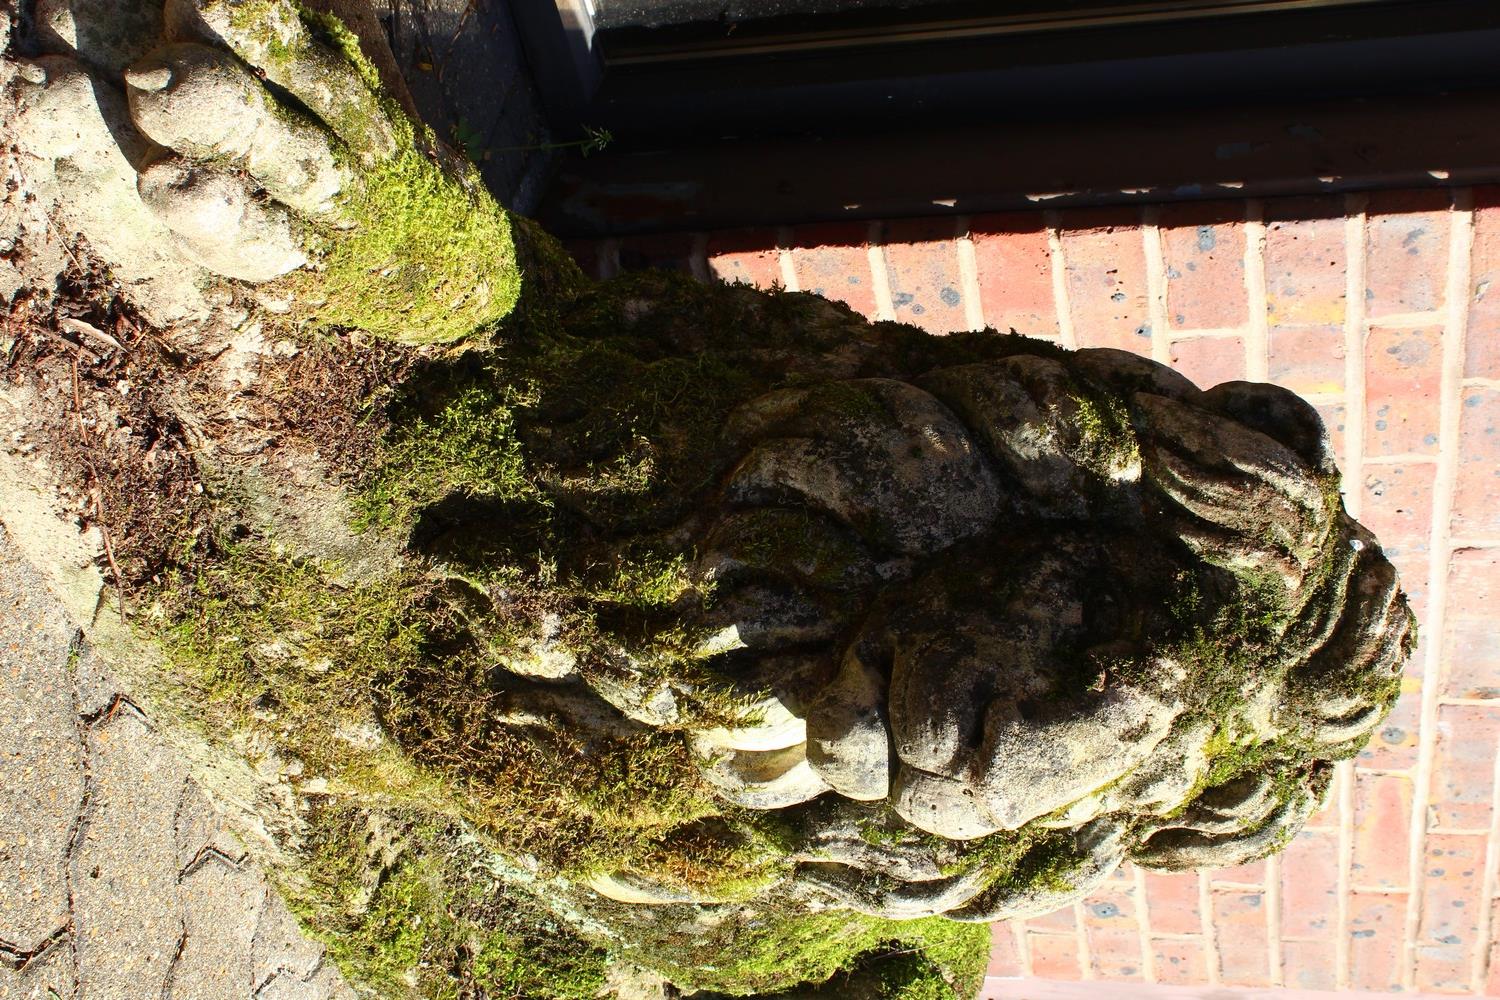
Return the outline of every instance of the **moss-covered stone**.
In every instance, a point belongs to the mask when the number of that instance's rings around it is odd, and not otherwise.
[[[409,138],[403,137],[397,156],[363,173],[359,182],[338,207],[342,218],[339,230],[322,234],[319,270],[298,282],[320,323],[353,328],[408,344],[444,344],[493,328],[515,306],[521,283],[508,217],[485,190],[463,186]]]

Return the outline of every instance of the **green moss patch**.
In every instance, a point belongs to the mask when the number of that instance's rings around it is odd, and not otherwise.
[[[967,1000],[979,990],[988,960],[991,933],[986,925],[959,924],[938,917],[896,922],[842,912],[807,914],[776,912],[722,926],[687,954],[708,959],[697,965],[672,965],[672,954],[652,953],[650,962],[683,988],[730,996],[767,995],[800,984],[826,984],[826,995],[888,1000]]]
[[[462,186],[425,152],[408,142],[397,156],[364,172],[358,185],[339,206],[350,228],[324,233],[327,249],[305,295],[321,301],[314,312],[319,323],[358,329],[407,344],[446,344],[495,325],[512,310],[519,294],[521,279],[507,214],[484,189]]]
[[[597,996],[606,979],[607,952],[559,923],[538,900],[491,875],[475,847],[463,843],[451,829],[349,807],[321,806],[310,816],[307,862],[298,879],[284,885],[290,905],[348,978],[380,996],[451,1000],[463,997],[524,997],[539,1000],[583,1000]]]

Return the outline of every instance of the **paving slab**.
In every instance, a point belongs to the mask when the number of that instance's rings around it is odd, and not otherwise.
[[[76,630],[42,586],[37,573],[7,548],[0,548],[0,576],[16,583],[0,591],[0,707],[0,870],[9,884],[0,895],[0,948],[24,956],[36,950],[68,924],[68,859],[70,843],[83,801],[84,781],[82,750],[74,713],[68,666]]]
[[[73,1000],[77,995],[76,972],[70,943],[65,939],[60,939],[18,968],[0,962],[0,997],[4,1000]]]
[[[355,996],[317,942],[307,937],[181,759],[121,689],[39,573],[24,560],[0,524],[0,1000],[249,1000],[330,1000]]]
[[[230,864],[217,855],[207,855],[181,879],[180,890],[184,916],[184,944],[171,974],[165,1000],[250,1000],[255,987],[251,970],[251,946],[268,886],[255,870]]]
[[[183,916],[178,895],[174,813],[184,778],[167,748],[154,739],[144,721],[127,707],[99,720],[87,735],[91,781],[90,796],[79,842],[73,856],[74,916],[79,977],[85,996],[111,999],[161,995],[183,937]]]

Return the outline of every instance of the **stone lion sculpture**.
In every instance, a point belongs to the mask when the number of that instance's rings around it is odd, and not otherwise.
[[[103,258],[148,321],[194,332],[206,364],[233,365],[236,392],[210,412],[189,392],[169,396],[175,419],[255,446],[194,441],[198,462],[234,483],[238,535],[274,539],[278,559],[347,567],[367,580],[400,566],[429,639],[414,661],[347,675],[337,699],[318,686],[330,659],[299,661],[282,634],[238,641],[253,669],[312,691],[295,726],[279,718],[297,698],[262,696],[253,713],[282,757],[303,755],[353,787],[376,767],[328,761],[324,747],[395,746],[408,764],[441,775],[458,815],[523,861],[572,829],[584,841],[630,825],[630,803],[599,807],[602,760],[642,773],[641,745],[684,764],[665,783],[703,792],[627,850],[577,866],[575,882],[604,900],[552,885],[551,910],[577,926],[629,926],[611,906],[730,913],[746,927],[776,908],[980,922],[1045,913],[1084,896],[1124,860],[1167,871],[1232,865],[1279,850],[1321,803],[1335,762],[1354,755],[1394,702],[1415,623],[1379,544],[1343,510],[1334,460],[1317,414],[1289,391],[1241,381],[1202,390],[1166,367],[1117,350],[1072,351],[997,333],[936,338],[810,297],[647,274],[589,284],[544,233],[498,210],[459,161],[406,120],[384,44],[319,11],[273,0],[172,0],[123,13],[89,2],[38,2],[35,58],[7,60],[8,121],[32,189]],[[365,333],[411,346],[376,466],[348,472],[246,403],[242,371],[282,364],[274,350],[243,348],[246,317]],[[501,791],[543,774],[548,804],[495,821]],[[705,850],[712,868],[753,853],[758,860],[738,883],[681,874]],[[356,701],[374,714],[361,728],[335,716]],[[330,735],[313,754],[297,738],[326,724]],[[282,825],[297,831],[309,807],[299,799]]]

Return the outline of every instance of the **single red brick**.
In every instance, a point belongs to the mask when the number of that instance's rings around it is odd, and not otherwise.
[[[1398,775],[1371,775],[1356,771],[1353,856],[1351,882],[1361,889],[1406,889],[1408,881],[1412,789],[1410,778]]]
[[[1376,536],[1388,555],[1427,554],[1432,521],[1432,493],[1436,466],[1426,463],[1374,464],[1366,469],[1360,519]]]
[[[1136,905],[1133,895],[1126,884],[1105,882],[1083,902],[1084,925],[1091,927],[1095,926],[1134,929],[1136,925]]]
[[[1248,313],[1244,266],[1245,251],[1244,210],[1242,203],[1198,203],[1164,205],[1159,212],[1159,224],[1166,269],[1166,302],[1169,326],[1176,330],[1239,327],[1247,323]]]
[[[1366,315],[1374,318],[1387,314],[1435,310],[1443,308],[1448,262],[1449,193],[1439,190],[1376,193],[1370,196],[1367,212]]]
[[[1326,939],[1335,932],[1337,925],[1338,840],[1335,834],[1304,830],[1291,841],[1282,856],[1281,929],[1285,937],[1304,937]]]
[[[1313,941],[1283,941],[1282,946],[1282,973],[1285,986],[1292,989],[1320,991],[1334,991],[1337,985],[1334,969],[1336,964],[1334,945],[1331,938]]]
[[[1463,390],[1460,411],[1460,437],[1458,449],[1458,463],[1452,522],[1453,533],[1461,537],[1500,537],[1500,504],[1494,500],[1500,493],[1500,390],[1486,387],[1473,387]]]
[[[1344,455],[1347,407],[1342,403],[1317,405],[1316,409],[1329,436],[1329,445],[1336,460],[1341,466],[1346,461]]]
[[[1494,601],[1500,598],[1500,550],[1489,548],[1463,548],[1454,552],[1449,569],[1450,574],[1451,610],[1455,617],[1484,617],[1487,613],[1492,616],[1495,608]]]
[[[1047,229],[1040,212],[986,214],[971,221],[970,237],[975,249],[980,294],[986,324],[1002,332],[1014,331],[1024,335],[1053,337],[1059,334]]]
[[[1204,946],[1199,939],[1158,939],[1153,941],[1153,964],[1157,981],[1164,984],[1187,986],[1200,986],[1207,981],[1207,969]]]
[[[1265,861],[1255,861],[1227,868],[1211,871],[1209,875],[1211,882],[1216,885],[1227,884],[1238,886],[1253,886],[1257,888],[1265,888],[1267,876]]]
[[[1035,978],[1071,981],[1078,980],[1082,974],[1078,956],[1077,939],[1071,935],[1028,932],[1028,942],[1031,956],[1032,974]]]
[[[1471,267],[1465,374],[1470,377],[1500,378],[1500,187],[1488,187],[1476,189]]]
[[[1145,877],[1147,910],[1152,931],[1158,933],[1184,934],[1201,932],[1202,926],[1199,910],[1199,880],[1195,873],[1168,873],[1146,872]]]
[[[1074,911],[1071,906],[1066,906],[1050,913],[1027,919],[1026,924],[1029,930],[1046,932],[1069,933],[1075,932],[1077,925]]]
[[[793,232],[790,247],[795,272],[801,290],[843,302],[867,318],[875,318],[876,310],[867,250],[867,227],[862,224],[828,224],[797,227]]]
[[[1348,906],[1350,945],[1350,984],[1354,989],[1398,993],[1402,988],[1405,947],[1404,933],[1407,895],[1403,893],[1378,894],[1350,893]]]
[[[1274,383],[1301,394],[1343,392],[1345,376],[1345,335],[1341,327],[1331,326],[1272,327],[1269,333],[1269,378]]]
[[[1265,203],[1266,235],[1264,262],[1266,276],[1268,321],[1273,329],[1299,325],[1341,328],[1344,321],[1346,290],[1345,219],[1340,198],[1291,198],[1270,200]]]
[[[1442,327],[1415,328],[1372,327],[1366,341],[1366,455],[1371,457],[1403,454],[1437,454],[1438,441],[1442,355]]]
[[[895,317],[898,321],[911,323],[935,334],[948,333],[969,328],[963,298],[963,282],[960,275],[954,219],[895,221],[886,227],[884,251]]]
[[[1487,831],[1490,826],[1496,755],[1500,747],[1500,703],[1493,706],[1443,705],[1438,710],[1433,783],[1428,814],[1431,827],[1449,830]]]
[[[1243,338],[1215,336],[1174,340],[1171,345],[1171,365],[1202,388],[1209,388],[1224,382],[1245,378],[1246,360]]]
[[[1212,894],[1214,919],[1222,980],[1230,985],[1269,986],[1267,919],[1264,894],[1257,892],[1217,891]]]
[[[1493,620],[1474,618],[1449,619],[1446,652],[1444,658],[1445,675],[1443,684],[1445,694],[1450,697],[1476,699],[1500,699],[1500,645]]]
[[[1147,298],[1146,268],[1139,213],[1136,209],[1086,210],[1065,215],[1060,233],[1066,270],[1070,311],[1079,347],[1112,347],[1150,355],[1152,334]]]
[[[1109,980],[1143,980],[1140,936],[1133,930],[1098,927],[1089,927],[1088,934],[1092,971],[1097,978]]]
[[[1412,769],[1416,764],[1419,752],[1420,740],[1421,680],[1417,670],[1423,662],[1420,648],[1414,651],[1407,674],[1402,678],[1401,694],[1392,710],[1376,729],[1368,745],[1360,751],[1356,761],[1361,768],[1385,771],[1400,771]]]
[[[1444,659],[1445,668],[1444,691],[1451,697],[1500,699],[1500,642],[1496,638],[1494,620],[1496,601],[1500,599],[1500,550],[1468,548],[1454,552],[1449,570],[1447,634]]]
[[[743,283],[766,289],[781,283],[780,255],[774,230],[761,228],[714,232],[708,235],[706,246],[706,255],[710,273],[727,283]]]
[[[990,961],[987,970],[987,976],[1012,978],[1023,976],[1024,970],[1021,961],[1017,935],[1017,928],[1009,922],[1002,921],[992,924]]]
[[[692,259],[695,239],[691,233],[671,233],[623,237],[620,242],[620,267],[626,271],[652,269],[671,270],[693,274]]]
[[[1421,920],[1416,945],[1416,981],[1418,990],[1436,992],[1465,991],[1469,988],[1475,948],[1479,947],[1478,928],[1482,907],[1489,905],[1480,892],[1486,844],[1484,836],[1440,835],[1429,834],[1424,859],[1425,875]]]

